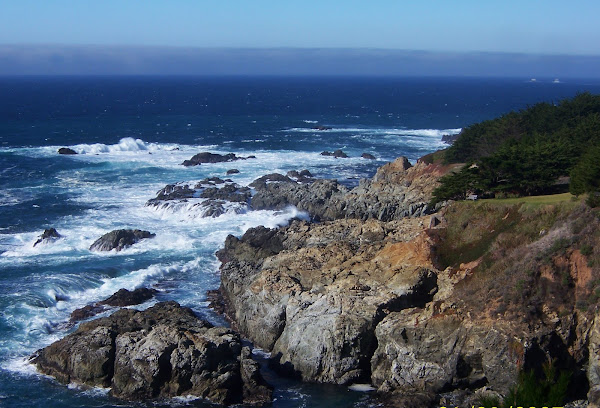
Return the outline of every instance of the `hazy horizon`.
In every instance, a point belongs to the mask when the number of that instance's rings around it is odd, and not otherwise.
[[[126,46],[92,45],[6,45],[0,45],[0,75],[6,76],[23,75],[208,75],[339,76],[416,76],[562,78],[600,78],[600,56],[588,55],[558,55],[490,52],[445,52],[401,50],[370,48],[309,48],[287,47],[265,48],[202,47]]]

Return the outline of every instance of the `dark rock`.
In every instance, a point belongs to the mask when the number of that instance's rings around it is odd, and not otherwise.
[[[226,174],[229,175],[235,174],[239,174],[241,172],[237,169],[231,169],[227,170]]]
[[[249,347],[243,347],[241,353],[240,358],[241,362],[240,367],[243,385],[243,400],[245,404],[263,404],[272,400],[273,388],[265,381],[260,372],[260,368],[258,363],[252,359],[251,351]]]
[[[74,155],[78,154],[76,151],[70,148],[64,147],[62,147],[58,149],[58,154],[65,155]]]
[[[179,200],[183,199],[192,198],[195,194],[195,190],[190,188],[188,185],[174,184],[169,184],[162,189],[157,192],[157,197],[153,199],[149,200],[147,204],[155,203],[160,201]]]
[[[331,127],[320,125],[316,125],[318,126],[313,126],[312,129],[317,130],[323,131],[327,130],[331,130],[333,128]]]
[[[104,305],[117,307],[121,307],[135,305],[143,303],[153,298],[158,292],[157,290],[148,288],[139,288],[132,291],[122,288],[114,294],[108,298],[98,303],[98,305]]]
[[[233,202],[244,203],[248,201],[251,196],[251,190],[247,187],[240,187],[234,184],[229,184],[220,188],[212,187],[207,188],[203,190],[200,194],[200,198],[208,198]]]
[[[297,181],[297,182],[304,183],[310,183],[314,181],[314,179],[311,173],[307,170],[303,170],[299,172],[295,170],[294,170],[287,172],[286,176]]]
[[[283,248],[281,238],[276,229],[270,229],[263,226],[248,229],[240,239],[230,234],[226,239],[224,247],[216,253],[218,259],[224,263],[234,259],[241,261],[255,264],[267,257],[279,253]]]
[[[107,310],[105,306],[120,307],[135,305],[140,304],[154,297],[154,295],[159,292],[155,289],[139,288],[132,291],[123,288],[105,300],[74,310],[71,314],[70,321],[75,322],[87,319]]]
[[[321,155],[326,156],[332,156],[336,158],[348,158],[349,156],[340,149],[338,149],[333,152],[325,151],[321,153]]]
[[[247,157],[245,158],[247,159],[254,159],[257,157],[255,155],[251,155]]]
[[[44,230],[43,234],[40,236],[38,240],[34,243],[34,247],[38,245],[38,244],[52,242],[62,237],[56,230],[55,228],[50,228],[45,230]]]
[[[70,318],[70,322],[73,323],[87,319],[105,311],[106,308],[97,304],[92,305],[88,305],[81,308],[76,309],[71,313]]]
[[[374,155],[367,153],[362,153],[361,157],[365,159],[374,160],[376,160],[376,157]]]
[[[218,185],[223,184],[226,182],[224,180],[218,177],[209,177],[211,178],[206,178],[202,180],[198,183],[196,184],[195,189],[199,189],[206,185],[210,186],[211,185]]]
[[[294,183],[296,182],[289,177],[278,173],[272,173],[261,177],[253,181],[249,186],[255,188],[261,188],[265,187],[269,183]]]
[[[443,135],[441,140],[446,143],[449,144],[453,144],[458,138],[460,134],[457,134],[453,135]]]
[[[231,153],[224,155],[206,152],[195,154],[191,159],[183,161],[182,165],[187,166],[192,166],[199,165],[203,163],[212,163],[229,162],[239,160],[243,160],[244,158],[235,156],[237,155]]]
[[[73,333],[34,354],[31,360],[42,373],[53,376],[59,381],[66,384],[75,383],[90,386],[111,387],[110,394],[115,397],[128,400],[166,398],[184,395],[197,396],[219,404],[266,403],[271,400],[271,388],[264,382],[248,350],[243,349],[239,335],[229,329],[216,327],[197,317],[191,309],[182,307],[175,302],[162,302],[144,311],[122,309],[110,316],[84,323]]]
[[[121,229],[112,231],[104,235],[94,242],[90,247],[90,251],[109,251],[114,249],[119,251],[132,245],[143,239],[152,238],[156,235],[148,231],[143,231],[138,229],[130,230]]]

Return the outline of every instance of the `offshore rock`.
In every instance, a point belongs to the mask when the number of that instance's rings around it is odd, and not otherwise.
[[[65,155],[74,155],[78,154],[76,151],[70,148],[64,147],[62,147],[58,149],[58,154]]]
[[[54,241],[62,237],[63,236],[59,234],[55,228],[48,228],[50,229],[45,229],[41,236],[36,241],[33,245],[34,247],[38,245],[38,244],[49,243]]]
[[[157,234],[137,229],[133,230],[120,229],[112,231],[102,236],[91,245],[89,249],[92,251],[109,251],[115,249],[116,251],[120,251],[138,242],[143,239],[152,238]]]
[[[237,156],[233,153],[231,153],[224,155],[206,152],[195,154],[190,160],[186,160],[181,164],[187,167],[192,166],[199,165],[203,163],[213,163],[230,162],[240,160],[245,160],[246,158]]]
[[[249,201],[251,196],[251,191],[249,187],[241,187],[229,179],[223,180],[217,177],[213,177],[204,179],[192,186],[188,183],[181,183],[171,184],[158,191],[155,198],[148,200],[145,206],[150,206],[159,209],[165,209],[176,210],[178,207],[185,206],[187,210],[190,207],[199,207],[202,211],[202,217],[217,217],[225,213],[229,209],[239,213],[247,210]]]
[[[367,153],[362,153],[361,156],[362,158],[370,160],[376,160],[376,157],[374,155]]]
[[[326,156],[331,156],[337,158],[348,158],[349,156],[344,152],[340,149],[338,149],[333,152],[325,151],[321,153],[321,155]]]
[[[239,335],[226,328],[213,327],[210,323],[197,318],[191,309],[181,307],[175,302],[162,302],[142,312],[123,308],[110,316],[84,323],[75,332],[32,355],[32,361],[42,373],[53,376],[62,383],[74,383],[91,386],[111,387],[110,394],[115,397],[128,400],[152,399],[179,396],[198,396],[219,404],[264,403],[271,401],[271,388],[264,382],[250,353],[242,347]]]

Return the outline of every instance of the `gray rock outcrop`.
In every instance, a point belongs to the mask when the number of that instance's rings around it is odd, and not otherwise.
[[[132,230],[130,229],[121,229],[119,230],[114,230],[104,235],[95,241],[90,247],[90,251],[109,251],[113,250],[120,251],[128,247],[133,245],[143,239],[152,238],[157,234],[137,229]]]
[[[198,396],[219,404],[262,403],[271,401],[272,390],[262,378],[249,350],[242,346],[239,335],[226,328],[213,327],[210,323],[197,318],[191,309],[180,307],[176,302],[162,302],[144,311],[122,309],[110,316],[84,323],[73,333],[45,348],[38,351],[31,359],[41,373],[53,376],[62,383],[74,383],[91,386],[111,387],[110,394],[115,397],[128,400],[152,399],[179,396]]]
[[[335,220],[340,218],[373,219],[384,221],[397,220],[406,217],[416,217],[432,213],[435,209],[428,206],[433,189],[438,185],[438,179],[444,172],[435,166],[419,163],[413,167],[406,158],[402,157],[395,161],[382,166],[371,180],[362,179],[356,188],[349,190],[334,180],[317,180],[310,178],[302,179],[300,183],[292,178],[278,174],[271,174],[255,180],[250,186],[255,188],[256,192],[251,201],[251,206],[255,209],[281,209],[290,205],[296,206],[299,210],[308,212],[315,221]]]

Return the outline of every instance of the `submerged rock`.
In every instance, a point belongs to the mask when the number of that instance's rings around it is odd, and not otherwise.
[[[76,151],[70,148],[64,147],[62,147],[58,149],[58,154],[65,155],[74,155],[78,154]]]
[[[63,236],[59,234],[55,228],[50,228],[45,230],[39,238],[33,245],[34,247],[38,245],[39,244],[52,242],[62,237]]]
[[[92,244],[89,249],[92,251],[109,251],[114,249],[117,251],[124,249],[138,242],[143,239],[151,238],[155,237],[156,234],[150,232],[137,229],[133,230],[120,229],[109,232],[101,237]]]
[[[242,346],[240,336],[229,329],[218,327],[198,318],[191,309],[182,307],[175,302],[162,302],[144,311],[122,309],[110,316],[84,323],[73,333],[34,354],[31,360],[40,372],[54,377],[59,381],[66,384],[74,383],[90,386],[111,387],[110,394],[115,397],[128,400],[139,400],[183,396],[198,396],[219,404],[266,403],[272,399],[272,389],[263,380],[249,350]]]

